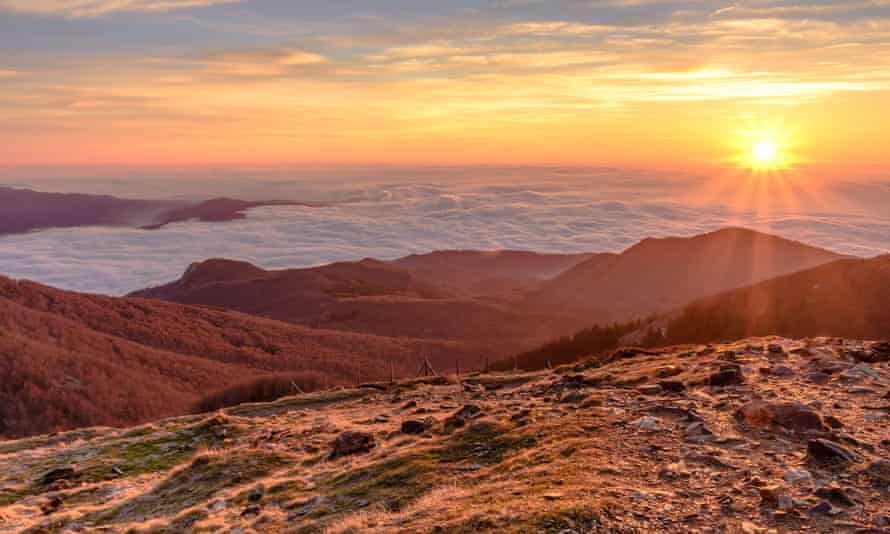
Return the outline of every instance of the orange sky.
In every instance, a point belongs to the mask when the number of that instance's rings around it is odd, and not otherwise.
[[[611,0],[604,2],[461,2],[433,8],[392,0],[364,10],[300,5],[279,0],[77,0],[0,0],[0,158],[5,166],[285,164],[315,163],[450,164],[554,164],[700,168],[744,164],[752,142],[764,136],[780,136],[782,155],[794,164],[841,168],[887,167],[890,107],[890,1],[792,3],[781,0],[738,2]]]

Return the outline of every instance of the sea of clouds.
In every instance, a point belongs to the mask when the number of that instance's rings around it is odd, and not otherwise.
[[[883,182],[839,183],[810,192],[782,187],[766,205],[759,190],[751,202],[733,202],[732,183],[718,185],[692,177],[680,178],[605,169],[585,171],[547,172],[529,176],[521,170],[492,171],[492,179],[466,174],[425,176],[430,181],[354,179],[341,186],[329,180],[280,181],[242,180],[178,184],[186,196],[201,190],[205,197],[228,194],[254,198],[290,198],[328,201],[328,207],[275,207],[250,210],[247,219],[223,223],[184,222],[155,231],[101,227],[48,230],[0,238],[0,273],[17,278],[24,278],[67,289],[118,295],[177,279],[190,263],[210,258],[242,259],[266,268],[305,267],[364,258],[389,259],[441,249],[517,249],[548,252],[621,251],[644,237],[688,236],[734,225],[762,230],[845,253],[872,256],[890,251],[890,213],[883,212],[890,199],[890,186]]]

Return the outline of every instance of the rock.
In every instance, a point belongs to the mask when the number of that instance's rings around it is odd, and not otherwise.
[[[413,400],[411,400],[407,402],[401,407],[402,410],[406,410],[410,409],[415,408],[418,406],[417,402]]]
[[[854,501],[850,498],[844,490],[836,486],[824,486],[815,490],[814,495],[830,502],[833,504],[849,507],[855,505]]]
[[[407,434],[420,434],[432,427],[435,423],[435,418],[429,417],[423,420],[407,420],[402,423],[401,428],[401,432]]]
[[[265,487],[259,486],[249,491],[247,495],[248,501],[254,503],[261,501],[265,493]]]
[[[720,370],[712,374],[705,379],[704,383],[711,386],[724,387],[722,386],[738,385],[744,383],[744,377],[741,368],[738,364],[729,364],[721,366]]]
[[[240,517],[257,516],[261,513],[261,508],[257,505],[248,505],[242,512]]]
[[[780,365],[778,366],[774,366],[770,368],[770,374],[774,376],[781,377],[787,377],[795,375],[794,370],[789,367]]]
[[[697,421],[687,426],[684,432],[684,436],[687,441],[699,443],[713,440],[715,439],[714,434],[703,422]]]
[[[779,426],[796,432],[817,431],[825,431],[826,427],[820,415],[810,407],[800,403],[775,403],[764,401],[751,401],[743,406],[736,414],[738,418],[750,426],[760,428],[771,426]]]
[[[762,534],[767,529],[760,527],[753,523],[749,521],[743,521],[740,526],[740,531],[744,534]]]
[[[41,512],[45,515],[50,515],[54,513],[60,509],[63,504],[63,499],[59,496],[54,496],[44,503],[40,505]]]
[[[829,503],[825,501],[821,501],[814,506],[810,510],[811,514],[818,515],[836,515],[834,512],[834,507]]]
[[[880,375],[872,366],[865,363],[860,363],[844,371],[840,374],[841,378],[850,381],[861,381],[871,379],[879,379]]]
[[[839,419],[834,416],[829,415],[824,417],[823,419],[828,426],[833,429],[840,429],[844,427],[843,423]]]
[[[767,346],[767,352],[771,354],[784,354],[784,349],[781,344],[772,343]]]
[[[880,459],[870,463],[867,467],[865,471],[869,477],[877,484],[882,485],[890,486],[890,460],[884,459]]]
[[[77,473],[75,469],[68,467],[64,468],[60,468],[52,470],[43,475],[40,481],[42,485],[48,485],[63,480],[70,480],[76,477]]]
[[[810,460],[819,463],[852,463],[860,461],[859,455],[844,446],[830,440],[819,438],[810,440],[807,447]]]
[[[769,486],[766,486],[759,489],[762,504],[773,508],[778,507],[779,501],[781,494],[781,487],[777,485],[773,485]]]
[[[644,395],[657,395],[663,391],[661,386],[657,384],[645,384],[637,387],[637,391]]]
[[[471,404],[463,406],[463,407],[445,420],[445,424],[446,428],[457,428],[465,426],[469,421],[480,416],[483,410],[479,406]]]
[[[784,473],[784,478],[787,483],[792,485],[796,484],[800,482],[809,481],[813,479],[812,475],[809,471],[801,469],[790,469]]]
[[[208,507],[212,512],[219,512],[226,509],[228,504],[226,500],[220,499],[211,503]]]
[[[644,416],[636,420],[631,423],[632,427],[640,431],[651,432],[655,432],[661,430],[661,426],[659,421],[657,418],[650,416]]]
[[[334,459],[345,456],[368,452],[377,445],[372,434],[364,432],[347,431],[340,434],[335,440],[332,445],[332,449],[329,458]]]
[[[579,404],[588,398],[588,394],[578,391],[571,391],[564,394],[559,400],[560,403],[567,404]]]
[[[682,392],[686,390],[686,386],[684,382],[676,380],[663,380],[658,382],[658,385],[665,391],[674,393],[678,393]]]
[[[890,515],[882,514],[877,514],[875,518],[875,525],[878,527],[886,527],[890,526]]]
[[[671,463],[664,466],[660,469],[658,474],[659,478],[668,480],[682,478],[688,478],[690,474],[683,463]]]
[[[822,385],[828,383],[831,378],[830,374],[820,371],[816,371],[808,374],[808,380],[813,383],[818,385]]]

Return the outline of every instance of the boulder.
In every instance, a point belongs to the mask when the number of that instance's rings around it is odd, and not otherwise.
[[[737,413],[737,418],[743,421],[751,427],[762,428],[773,426],[780,427],[797,432],[818,431],[826,431],[826,426],[821,416],[809,406],[797,402],[789,403],[779,403],[756,400],[748,403],[741,407]]]
[[[334,441],[332,445],[332,450],[330,454],[330,459],[335,459],[340,457],[368,452],[376,446],[376,442],[373,435],[365,432],[345,431],[338,436]]]
[[[66,467],[51,470],[42,476],[41,481],[41,485],[49,485],[62,480],[70,480],[76,477],[77,473],[74,468]]]
[[[848,448],[838,443],[825,439],[820,438],[809,441],[807,446],[810,460],[819,463],[839,463],[843,464],[854,463],[860,461],[860,456]]]
[[[446,428],[457,428],[465,426],[469,421],[480,416],[483,410],[479,406],[471,404],[463,406],[463,407],[445,420],[445,424]]]
[[[730,364],[721,366],[719,370],[706,378],[704,382],[706,385],[722,387],[723,386],[738,385],[744,383],[744,377],[741,368],[738,364]]]
[[[402,423],[401,428],[401,432],[405,434],[420,434],[432,427],[435,423],[435,418],[429,417],[423,420],[407,420]]]

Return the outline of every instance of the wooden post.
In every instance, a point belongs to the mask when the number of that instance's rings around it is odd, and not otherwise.
[[[550,360],[548,359],[546,362],[547,369],[553,370],[551,369],[553,368]]]

